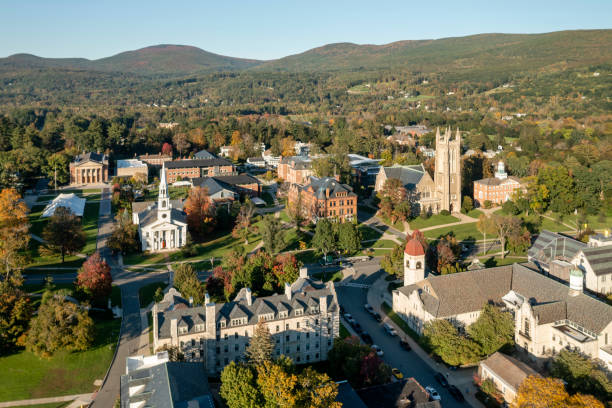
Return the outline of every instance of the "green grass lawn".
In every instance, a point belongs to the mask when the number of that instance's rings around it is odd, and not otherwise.
[[[396,229],[403,232],[404,230],[404,223],[401,221],[396,221],[395,223],[391,223],[390,219],[381,215],[380,214],[379,218],[381,221],[387,225]]]
[[[279,216],[280,220],[284,222],[289,223],[291,222],[290,217],[287,215],[286,210],[287,209],[282,209],[284,210],[280,211]]]
[[[319,263],[317,262],[321,261],[322,257],[317,255],[315,250],[305,250],[307,251],[302,251],[295,254],[296,259],[304,264]]]
[[[367,240],[378,239],[383,235],[370,227],[364,224],[360,224],[357,229],[361,232],[362,238],[362,240]]]
[[[507,255],[503,260],[500,256],[493,256],[486,258],[481,258],[480,261],[488,268],[492,267],[508,265],[516,263],[520,263],[528,261],[526,257],[516,257]]]
[[[445,215],[437,214],[425,219],[418,217],[414,219],[414,220],[410,222],[411,229],[419,229],[452,223],[460,221],[459,219],[451,215]]]
[[[483,236],[478,230],[476,226],[476,222],[473,223],[469,223],[451,226],[438,228],[431,230],[425,231],[424,234],[427,238],[434,239],[441,237],[453,232],[458,241],[469,241],[482,240]],[[492,238],[496,236],[495,234],[487,234],[487,239]]]
[[[467,215],[472,218],[478,219],[483,213],[481,210],[477,209],[473,209],[466,214]]]
[[[8,401],[94,392],[95,388],[93,382],[97,379],[103,379],[112,359],[121,322],[119,318],[108,321],[96,321],[96,336],[94,344],[90,350],[83,352],[60,352],[48,359],[38,357],[27,351],[23,351],[0,358],[0,385],[0,401]]]
[[[352,87],[347,90],[347,93],[352,94],[365,94],[370,93],[371,88],[365,84],[360,84]]]
[[[334,282],[338,282],[342,280],[343,279],[343,275],[342,271],[338,271],[334,273],[331,273],[325,272],[314,275],[313,276],[323,281],[323,282],[327,282],[331,281]]]
[[[417,95],[419,96],[414,96],[406,98],[404,98],[405,101],[410,102],[422,101],[431,99],[435,98],[435,96],[427,95]]]
[[[141,287],[139,290],[139,295],[140,307],[143,308],[149,305],[153,300],[154,295],[157,289],[160,288],[163,290],[168,286],[165,282],[154,282]]]

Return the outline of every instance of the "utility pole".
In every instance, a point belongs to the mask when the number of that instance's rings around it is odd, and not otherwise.
[[[56,164],[54,164],[54,188],[57,192],[57,173]]]

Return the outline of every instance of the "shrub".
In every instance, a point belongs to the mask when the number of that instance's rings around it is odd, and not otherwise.
[[[440,213],[440,215],[447,216],[451,215],[449,214],[451,213],[447,210],[441,210]]]
[[[483,204],[483,207],[486,209],[488,209],[492,207],[492,202],[489,200],[485,200]]]

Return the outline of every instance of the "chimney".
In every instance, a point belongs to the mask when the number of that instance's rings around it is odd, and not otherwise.
[[[292,292],[291,285],[289,283],[285,283],[285,294],[288,300],[291,300],[292,298]]]
[[[206,305],[210,303],[210,295],[207,293],[205,293],[205,299],[204,304]]]
[[[305,267],[301,267],[299,271],[299,278],[304,278],[304,279],[308,278],[308,269]]]
[[[189,299],[189,306],[192,307],[193,307],[194,300],[192,296],[190,296]]]
[[[246,297],[247,305],[250,306],[252,305],[252,293],[250,288],[245,288]]]
[[[178,346],[178,334],[177,319],[175,318],[171,320],[170,334],[171,336],[171,345]]]
[[[321,296],[319,299],[319,305],[320,313],[322,314],[326,314],[327,312],[328,307],[327,302],[327,296]]]

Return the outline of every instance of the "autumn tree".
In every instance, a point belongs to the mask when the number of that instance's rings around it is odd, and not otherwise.
[[[60,253],[62,258],[62,264],[65,259],[65,255],[69,255],[79,252],[85,245],[86,241],[86,237],[83,231],[80,218],[74,215],[71,210],[65,207],[58,207],[50,218],[49,221],[42,234],[45,241],[45,246],[51,253]]]
[[[382,269],[384,269],[388,274],[393,275],[399,278],[403,276],[404,268],[404,255],[405,243],[399,244],[394,247],[391,252],[384,255],[380,263]]]
[[[32,305],[29,296],[19,288],[14,287],[10,282],[0,282],[0,355],[8,354],[25,341],[25,335],[27,331],[32,314]]]
[[[601,367],[596,361],[576,351],[571,351],[563,348],[554,358],[551,365],[551,371],[552,376],[562,379],[566,384],[568,391],[573,393],[580,392],[591,394],[603,401],[609,400],[612,393],[612,383],[607,374],[605,368]]]
[[[504,259],[505,253],[506,242],[509,236],[520,233],[521,227],[521,221],[518,217],[506,216],[496,214],[492,214],[490,218],[491,218],[492,228],[497,234],[500,240],[502,254],[500,258]]]
[[[266,214],[263,218],[260,229],[260,232],[262,236],[263,245],[266,251],[273,255],[279,253],[286,245],[285,238],[285,234],[282,228],[281,221],[271,214]]]
[[[101,300],[106,298],[110,295],[112,288],[112,284],[111,269],[105,260],[101,258],[99,252],[94,252],[83,264],[77,275],[77,286],[83,290],[87,294],[95,300]]]
[[[280,364],[267,360],[256,366],[257,376],[257,384],[265,401],[265,407],[278,407],[282,406],[289,407],[296,407],[297,400],[296,389],[298,382],[298,376],[286,369]]]
[[[86,310],[66,299],[64,295],[55,293],[43,297],[43,301],[38,309],[38,313],[31,322],[27,337],[26,344],[29,350],[42,357],[48,357],[61,350],[74,351],[82,351],[87,350],[93,341],[94,333],[94,322],[88,315]]]
[[[174,135],[172,140],[175,148],[176,148],[181,156],[183,156],[185,152],[189,149],[191,145],[190,146],[189,138],[187,134],[182,132],[179,132]]]
[[[15,189],[3,189],[0,193],[0,262],[2,262],[3,272],[5,276],[5,281],[11,279],[16,269],[22,267],[25,261],[24,257],[20,254],[28,245],[30,237],[29,234],[29,225],[27,215],[27,207]],[[14,276],[19,281],[19,274]]]
[[[259,321],[256,326],[253,335],[245,352],[246,357],[250,364],[257,365],[261,364],[264,362],[271,361],[274,348],[274,342],[267,326],[263,321]]]
[[[352,386],[356,388],[361,388],[366,385],[372,385],[383,384],[389,382],[391,375],[391,368],[378,358],[373,358],[375,355],[370,347],[361,343],[357,337],[353,337],[345,339],[336,339],[332,348],[328,354],[330,373],[334,378],[346,378]]]
[[[174,269],[174,279],[173,286],[186,298],[193,298],[194,304],[201,304],[204,302],[205,292],[201,282],[198,278],[196,272],[191,264],[187,263],[180,263]]]
[[[490,217],[485,214],[481,214],[477,222],[477,228],[483,235],[483,239],[484,253],[486,254],[487,250],[486,235],[494,233],[494,226],[492,221]]]
[[[164,155],[168,156],[172,156],[173,150],[172,145],[169,143],[165,142],[162,146],[161,153]]]
[[[107,246],[115,252],[125,254],[134,253],[139,251],[138,226],[133,223],[129,212],[126,208],[118,212],[111,236],[107,239]]]
[[[175,362],[181,362],[185,361],[185,357],[179,346],[176,346],[168,344],[164,344],[156,349],[155,352],[157,353],[166,351],[167,353],[168,351],[168,357],[170,361]]]
[[[410,207],[407,208],[401,204],[408,200],[408,193],[402,182],[398,179],[390,178],[385,181],[382,189],[378,195],[380,200],[379,205],[380,210],[383,216],[389,218],[392,223],[394,223],[399,219],[404,219],[411,214],[406,214],[406,211],[410,211]]]
[[[571,397],[567,392],[563,383],[560,379],[542,377],[532,375],[523,380],[519,387],[514,405],[517,408],[605,408],[602,403],[589,395],[576,394]]]
[[[248,235],[251,228],[251,224],[254,213],[255,208],[251,201],[247,200],[240,208],[238,215],[236,219],[236,223],[232,232],[232,237],[237,238],[244,239],[246,245],[248,245]]]
[[[283,288],[286,283],[292,284],[299,276],[299,272],[300,264],[296,259],[295,255],[288,253],[285,253],[277,255],[273,269],[273,272],[276,278],[278,288]]]
[[[208,188],[196,187],[191,189],[190,190],[189,195],[184,204],[184,210],[187,215],[187,221],[190,232],[197,240],[202,240],[207,234],[211,232],[215,224],[215,210],[214,205],[208,194]]]
[[[281,156],[285,157],[294,156],[295,154],[295,144],[296,144],[295,140],[291,137],[288,137],[281,139]]]
[[[301,225],[305,220],[306,218],[304,213],[302,195],[298,190],[297,200],[292,201],[287,203],[287,210],[286,212],[291,222],[296,225],[296,228],[298,235],[301,231]]]
[[[327,374],[318,372],[311,367],[307,367],[298,377],[297,405],[300,407],[317,408],[341,408],[342,404],[336,401],[338,390],[338,384],[330,379]]]

